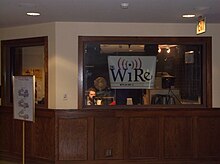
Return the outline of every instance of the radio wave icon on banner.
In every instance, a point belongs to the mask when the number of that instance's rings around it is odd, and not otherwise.
[[[142,66],[142,62],[140,58],[135,59],[131,60],[130,60],[119,58],[118,63],[118,68],[120,69],[124,69],[124,70],[129,68],[134,69],[140,69]]]

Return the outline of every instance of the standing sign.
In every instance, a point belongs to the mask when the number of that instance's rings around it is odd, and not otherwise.
[[[156,56],[108,56],[108,62],[109,76],[112,90],[113,89],[150,89],[154,87],[155,72],[156,64]]]
[[[25,121],[34,121],[35,115],[35,76],[13,76],[13,97],[14,115],[14,119],[17,119]]]

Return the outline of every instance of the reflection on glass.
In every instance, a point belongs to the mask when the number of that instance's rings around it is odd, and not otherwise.
[[[163,44],[111,44],[89,43],[84,46],[84,88],[86,93],[89,88],[95,88],[97,93],[96,94],[95,101],[100,100],[104,102],[106,97],[112,99],[105,103],[101,103],[101,105],[126,105],[128,100],[132,100],[132,104],[137,105],[146,105],[150,104],[155,105],[161,104],[164,105],[187,104],[201,104],[202,94],[202,77],[201,73],[202,67],[201,59],[202,49],[202,45],[185,45]],[[131,87],[137,84],[130,84],[125,88],[112,89],[108,70],[112,68],[108,64],[108,56],[131,57],[135,57],[152,56],[156,57],[156,70],[154,74],[154,84],[152,88],[133,88]],[[120,69],[125,69],[115,74],[123,81],[126,71],[130,69],[135,69],[136,73],[134,83],[135,83],[147,77],[147,71],[144,72],[137,68],[139,63],[143,64],[148,62],[143,59],[140,63],[138,60],[131,61],[127,60],[121,61],[117,61],[120,66]],[[133,78],[130,72],[129,81]]]
[[[35,46],[31,47],[25,47],[19,48],[20,50],[22,64],[21,69],[21,73],[17,73],[19,74],[26,75],[35,75],[35,100],[36,104],[44,104],[45,92],[45,82],[44,63],[44,46]]]

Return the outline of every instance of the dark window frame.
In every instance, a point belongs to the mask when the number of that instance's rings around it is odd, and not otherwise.
[[[159,108],[163,107],[164,108],[212,108],[212,51],[211,47],[212,43],[212,37],[134,37],[102,36],[79,36],[78,41],[79,45],[78,68],[79,77],[78,75],[78,109],[90,109],[109,108],[118,109],[129,108],[134,109]],[[83,76],[84,62],[84,45],[88,43],[93,43],[93,42],[105,44],[118,44],[122,43],[129,44],[141,44],[145,43],[154,44],[185,44],[202,45],[202,74],[202,104],[198,104],[164,105],[136,105],[128,106],[124,105],[108,106],[88,106],[84,105],[84,91],[85,93],[83,81],[84,74]]]
[[[36,103],[37,107],[42,107],[47,108],[48,106],[48,37],[46,36],[41,36],[43,37],[24,38],[20,39],[4,40],[1,41],[1,69],[2,67],[1,74],[1,78],[2,92],[1,90],[2,98],[2,106],[12,106],[11,98],[12,94],[12,90],[13,88],[11,87],[12,83],[12,79],[11,77],[12,73],[12,69],[10,57],[7,56],[11,56],[11,51],[16,48],[21,47],[41,46],[45,47],[44,48],[44,63],[45,83],[45,97],[44,104],[37,104]],[[12,57],[13,59],[16,57]]]

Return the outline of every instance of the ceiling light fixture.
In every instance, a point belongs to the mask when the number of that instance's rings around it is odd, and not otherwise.
[[[38,12],[27,12],[26,14],[29,16],[40,16],[40,13]]]
[[[125,2],[122,2],[124,3],[120,3],[122,4],[120,5],[122,9],[128,9],[129,3]]]
[[[195,17],[195,14],[185,14],[181,16],[184,18],[191,18]]]

